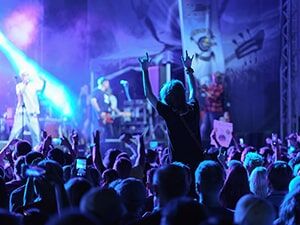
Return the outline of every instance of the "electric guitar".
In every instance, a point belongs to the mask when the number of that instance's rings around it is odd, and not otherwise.
[[[130,118],[131,116],[131,112],[118,112],[117,114],[113,115],[112,113],[106,112],[101,112],[99,118],[99,122],[101,122],[103,124],[113,124],[115,119],[118,118],[123,117],[121,118],[127,119],[125,118]]]

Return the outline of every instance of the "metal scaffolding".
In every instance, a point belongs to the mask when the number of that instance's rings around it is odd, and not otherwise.
[[[298,17],[298,8],[299,2],[295,0],[280,0],[281,7],[280,11],[281,15],[281,54],[280,77],[280,132],[281,138],[285,137],[288,134],[297,130],[297,116],[296,99],[297,77],[298,69],[297,65],[298,55],[298,32],[297,34],[299,18]]]

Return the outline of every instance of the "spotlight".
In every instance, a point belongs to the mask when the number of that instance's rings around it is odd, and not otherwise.
[[[0,49],[8,59],[12,65],[14,69],[18,75],[23,70],[27,70],[30,74],[32,79],[39,79],[39,76],[43,77],[46,81],[46,87],[43,94],[56,111],[65,116],[72,116],[73,113],[71,105],[73,100],[72,95],[68,88],[50,73],[42,68],[34,61],[28,57],[20,50],[13,45],[4,35],[0,30]]]

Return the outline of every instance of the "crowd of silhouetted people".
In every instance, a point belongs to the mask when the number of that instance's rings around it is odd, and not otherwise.
[[[92,224],[113,225],[146,224],[186,225],[215,224],[300,224],[300,160],[299,148],[300,144],[300,137],[295,133],[290,135],[284,140],[278,139],[277,143],[272,142],[271,138],[266,139],[266,145],[260,148],[256,148],[246,144],[242,145],[235,142],[229,148],[219,147],[212,147],[204,152],[204,159],[194,171],[187,165],[181,162],[171,162],[169,148],[146,149],[144,143],[143,136],[122,138],[123,141],[135,143],[136,149],[136,157],[132,157],[121,149],[107,149],[102,157],[100,147],[100,133],[95,132],[91,149],[83,150],[78,147],[78,136],[75,132],[70,138],[63,137],[60,146],[53,146],[51,136],[45,135],[40,145],[33,149],[29,142],[15,139],[9,143],[1,150],[0,159],[1,166],[0,175],[0,220],[2,225],[63,225]]]

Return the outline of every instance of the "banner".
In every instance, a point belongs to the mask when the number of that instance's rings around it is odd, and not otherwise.
[[[186,50],[191,54],[195,55],[192,66],[195,71],[195,75],[201,83],[209,83],[211,74],[217,72],[225,73],[225,65],[222,43],[222,39],[219,27],[219,19],[218,0],[179,0],[179,8],[181,31],[183,55]]]

